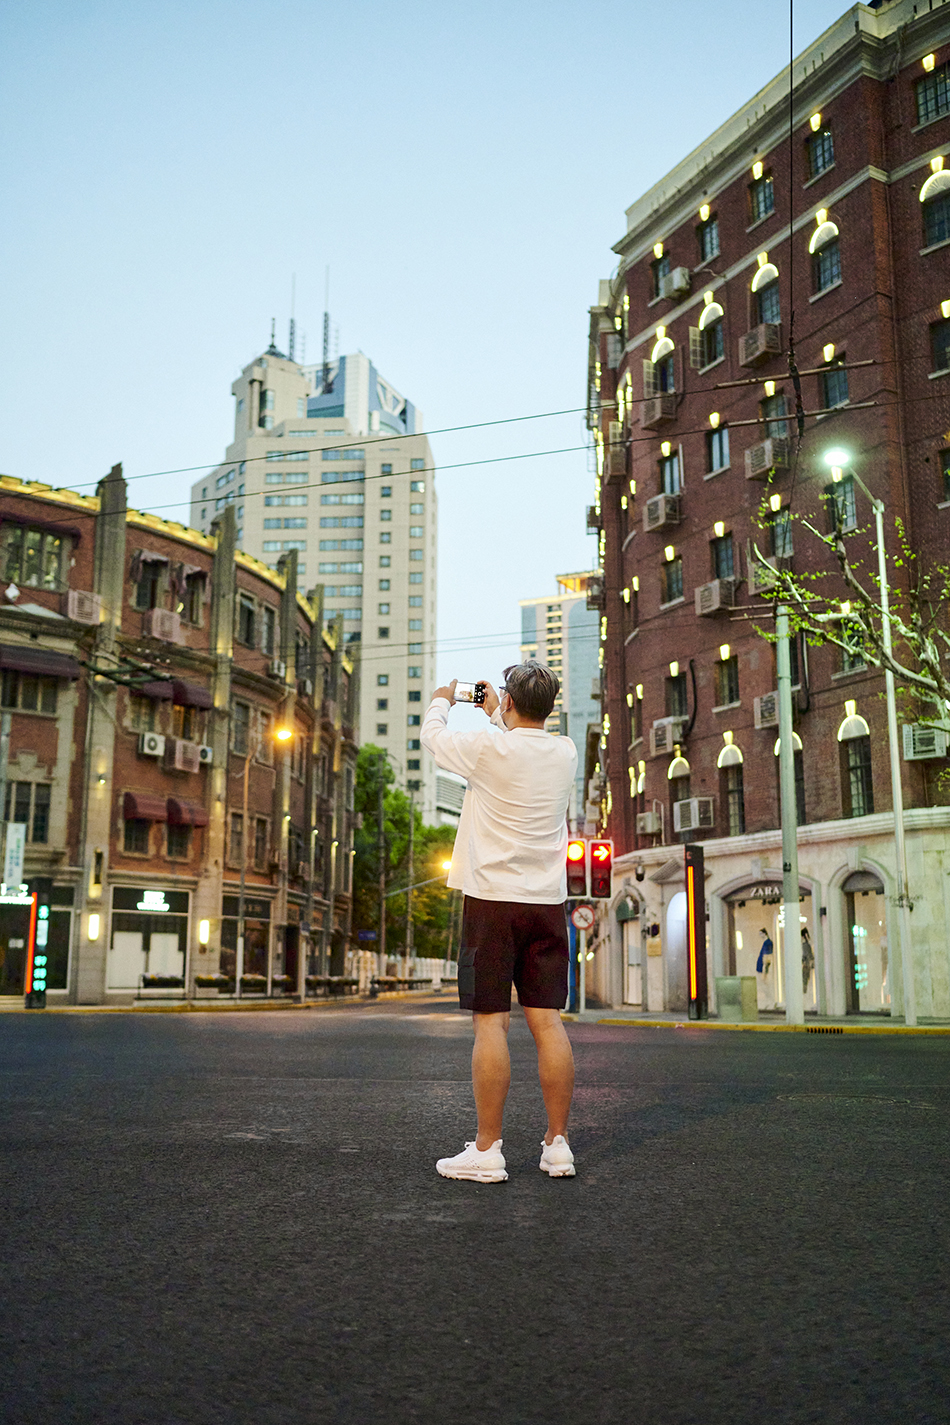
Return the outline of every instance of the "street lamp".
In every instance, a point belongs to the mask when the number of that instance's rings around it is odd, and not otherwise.
[[[244,971],[245,939],[245,902],[249,807],[249,773],[252,757],[257,755],[263,743],[263,733],[259,726],[253,749],[250,740],[246,749],[243,776],[242,831],[242,846],[238,914],[235,977],[235,998],[241,999],[241,982]],[[273,739],[282,744],[288,743],[294,736],[293,728],[280,723],[272,732]]]
[[[905,1025],[915,1025],[917,1021],[911,942],[910,908],[899,751],[897,729],[895,686],[893,673],[889,667],[884,667],[885,685],[897,874],[897,890],[898,928],[901,959]],[[882,642],[885,653],[890,657],[892,647],[889,617],[889,597],[883,527],[884,503],[873,495],[851,464],[851,453],[839,446],[826,451],[824,458],[835,483],[840,483],[845,472],[859,485],[871,503],[875,519],[882,626]]]

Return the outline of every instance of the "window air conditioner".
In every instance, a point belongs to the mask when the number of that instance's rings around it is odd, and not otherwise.
[[[651,756],[671,755],[676,744],[683,741],[683,731],[689,719],[683,717],[668,717],[654,722],[651,727],[650,738],[650,744]]]
[[[697,616],[713,615],[723,609],[733,608],[736,582],[733,578],[723,578],[711,581],[694,589],[695,611]]]
[[[200,745],[196,743],[182,739],[169,739],[166,751],[165,769],[197,774],[201,766]]]
[[[71,589],[66,594],[66,616],[73,621],[87,625],[95,626],[99,624],[101,611],[101,597],[95,593]]]
[[[596,506],[589,506],[586,511],[587,529],[588,533],[598,533],[602,526],[602,515]]]
[[[763,323],[753,328],[742,336],[739,343],[739,364],[746,367],[754,365],[781,352],[781,328],[779,324]]]
[[[778,691],[773,691],[754,699],[754,724],[757,729],[778,727]]]
[[[286,662],[282,660],[276,659],[270,663],[268,671],[270,676],[280,679],[286,679]]]
[[[607,480],[622,479],[626,472],[626,452],[623,442],[623,432],[622,423],[612,420],[608,425],[608,441],[605,453],[605,471]]]
[[[645,505],[643,519],[644,532],[649,532],[680,523],[680,499],[679,495],[661,494],[648,500]]]
[[[164,756],[166,739],[163,735],[152,732],[146,732],[139,735],[138,748],[139,754],[144,756],[159,757]]]
[[[948,734],[944,729],[918,724],[902,725],[903,760],[925,760],[946,757],[948,748]]]
[[[772,437],[749,448],[745,453],[745,474],[747,479],[765,480],[773,469],[789,469],[789,449],[790,443],[787,438]]]
[[[590,577],[587,582],[586,591],[586,606],[588,610],[598,610],[603,607],[605,597],[604,582],[602,577]]]
[[[674,419],[676,415],[676,396],[674,392],[668,392],[653,396],[642,403],[640,420],[642,428],[651,429]]]
[[[302,696],[308,697],[312,697],[313,691],[313,681],[309,678],[302,678],[298,684],[298,690]]]
[[[213,748],[209,745],[199,745],[199,760],[202,765],[211,765],[213,761]]]
[[[659,813],[654,810],[650,810],[637,814],[636,821],[636,829],[637,835],[655,835],[661,833],[661,821]]]
[[[695,797],[673,803],[674,830],[679,833],[714,828],[713,797]]]
[[[674,299],[689,293],[691,284],[690,271],[688,267],[682,266],[673,269],[662,278],[660,285],[660,296],[666,299]]]
[[[143,621],[143,630],[144,636],[156,638],[166,642],[181,643],[181,622],[180,615],[176,612],[157,608],[153,608],[145,613]]]

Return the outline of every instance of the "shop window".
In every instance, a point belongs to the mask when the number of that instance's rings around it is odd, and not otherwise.
[[[851,737],[841,743],[844,816],[857,817],[873,814],[874,808],[870,736]]]
[[[249,595],[241,593],[238,602],[237,619],[238,623],[237,634],[238,641],[252,649],[255,645],[255,603],[253,598]]]
[[[129,818],[124,821],[124,850],[128,853],[146,855],[149,850],[149,835],[151,823],[147,819]]]
[[[681,556],[677,556],[663,565],[661,571],[661,602],[665,604],[683,597],[683,562]]]
[[[950,63],[945,62],[915,83],[915,93],[918,124],[925,124],[950,112]]]
[[[0,687],[0,703],[5,708],[49,714],[55,714],[57,708],[58,682],[55,678],[41,677],[19,673],[13,670],[4,670]]]
[[[837,284],[841,281],[840,241],[836,237],[812,255],[813,293],[818,294]]]
[[[813,179],[819,176],[833,166],[835,161],[833,136],[830,128],[823,128],[810,135],[806,143],[809,179]]]
[[[727,766],[720,772],[721,784],[721,799],[726,812],[727,831],[729,836],[743,835],[745,831],[743,767],[741,763]]]
[[[716,579],[735,578],[735,567],[733,539],[731,533],[716,537],[710,541],[710,546],[712,577]]]
[[[191,837],[192,829],[190,825],[168,824],[167,829],[167,854],[169,858],[183,859],[190,855],[191,847]]]
[[[848,404],[849,399],[848,373],[844,366],[844,355],[836,358],[834,362],[820,377],[820,396],[822,409],[829,410]]]
[[[740,699],[738,655],[732,655],[727,659],[718,661],[714,667],[715,698],[717,707],[738,703]]]
[[[650,264],[652,298],[660,298],[663,280],[671,272],[671,258],[665,253]]]
[[[3,530],[3,567],[5,580],[21,586],[59,590],[62,586],[63,541],[61,537],[38,528],[9,525]]]
[[[763,285],[754,295],[754,314],[756,323],[764,323],[779,324],[781,319],[780,292],[778,279]]]
[[[720,254],[720,244],[718,215],[714,214],[701,223],[697,230],[701,262],[707,262],[716,257]]]
[[[670,717],[684,717],[688,715],[688,703],[687,676],[686,672],[681,672],[673,676],[668,677],[665,681],[665,693],[666,715]]]
[[[850,964],[846,980],[848,1013],[888,1013],[891,1003],[889,961],[887,942],[884,887],[874,873],[862,870],[851,874],[842,887],[845,899]]]
[[[950,320],[942,320],[930,325],[930,333],[932,368],[933,372],[950,370]]]
[[[4,820],[24,824],[27,828],[27,840],[34,844],[43,845],[48,843],[51,787],[49,783],[7,782],[4,815]]]

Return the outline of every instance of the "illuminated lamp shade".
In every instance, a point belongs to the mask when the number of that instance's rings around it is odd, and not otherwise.
[[[699,211],[700,220],[705,222],[709,219],[710,213],[710,204],[703,204]]]
[[[727,643],[719,646],[719,655],[721,661],[728,661],[731,655],[731,646]]]
[[[793,752],[797,752],[802,750],[802,741],[798,734],[793,731],[792,740]],[[773,750],[776,757],[780,755],[780,745],[781,741],[779,737],[775,742]]]
[[[280,742],[285,742],[290,740],[293,736],[293,731],[289,726],[281,725],[276,728],[274,732],[274,739]]]
[[[664,246],[662,242],[657,242],[653,248],[654,258],[659,259],[663,256]]]
[[[782,499],[780,494],[776,493],[771,496],[769,501],[772,512],[778,512],[781,508]]]
[[[631,581],[631,589],[634,593],[639,591],[639,578],[636,574]]]
[[[636,696],[638,700],[643,700],[643,684],[638,684],[635,690]]]
[[[724,521],[717,521],[714,525],[714,533],[715,537],[720,538],[724,536],[725,532],[725,525]]]
[[[741,749],[735,745],[733,731],[725,731],[723,735],[724,745],[719,754],[717,761],[717,767],[721,769],[731,766],[742,765],[744,760]]]
[[[941,302],[940,310],[944,319],[950,318],[950,300],[945,300]]]
[[[927,73],[932,72],[935,66],[935,54],[929,53],[921,59],[922,66]]]
[[[672,562],[675,557],[675,546],[666,546],[664,550],[664,555],[666,562]]]
[[[704,307],[699,319],[699,329],[703,330],[713,322],[722,318],[724,314],[724,310],[720,304],[714,301],[710,301]]]
[[[629,587],[625,587],[622,594],[623,601],[629,605],[631,598],[631,592]]]
[[[657,336],[658,338],[652,350],[650,359],[654,364],[668,355],[674,350],[674,341],[665,335],[665,329],[658,327]]]
[[[198,924],[198,940],[201,945],[207,946],[210,938],[210,921],[207,919],[201,919]]]
[[[634,701],[634,696],[632,692],[628,692],[626,695],[626,702],[628,707],[632,709]]]
[[[767,398],[775,395],[775,381],[770,379],[764,382],[764,392]]]
[[[718,428],[721,420],[721,416],[719,412],[711,412],[709,418],[710,426],[714,429]]]
[[[869,725],[863,717],[857,714],[855,700],[848,700],[845,704],[845,717],[838,729],[837,740],[841,742],[870,735]]]
[[[682,754],[680,744],[675,744],[675,754],[669,765],[667,776],[670,781],[690,774],[690,765],[688,761]]]
[[[641,760],[638,765],[637,793],[642,794],[645,788],[646,774],[646,762]]]
[[[823,359],[826,363],[830,363],[834,357],[836,348],[834,343],[828,343],[823,346],[822,353]]]
[[[441,863],[441,868],[446,872],[450,870],[452,864],[451,860],[446,860]]]
[[[621,498],[621,508],[625,511],[628,507],[628,500],[625,494]]]
[[[836,225],[826,218],[820,221],[809,242],[809,253],[813,254],[825,246],[839,235],[839,231]]]
[[[677,678],[679,671],[679,662],[675,660],[670,662],[669,667],[669,673],[672,678]]]
[[[752,169],[752,175],[754,180],[758,180],[762,178],[764,170],[763,162],[761,160],[754,162]]]
[[[779,274],[777,267],[772,263],[767,260],[759,266],[753,278],[751,285],[752,292],[757,292],[764,286],[778,278]]]
[[[944,169],[942,156],[931,161],[931,172],[920,190],[919,199],[921,203],[927,201],[950,189],[950,172]]]
[[[91,913],[88,918],[87,935],[89,941],[94,941],[98,940],[100,932],[100,915],[97,913]]]
[[[823,460],[826,465],[833,468],[836,467],[840,468],[850,464],[851,458],[851,454],[847,449],[840,447],[833,447],[824,453]]]
[[[820,112],[816,112],[810,117],[809,124],[812,132],[816,132],[820,129],[822,117]]]
[[[671,454],[672,446],[670,441],[667,440],[662,442],[661,447],[661,452],[664,457],[667,457]]]

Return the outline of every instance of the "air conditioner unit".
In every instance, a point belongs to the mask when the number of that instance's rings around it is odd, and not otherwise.
[[[164,756],[166,741],[165,736],[154,732],[146,732],[139,735],[138,748],[139,754],[144,756],[159,757]]]
[[[626,451],[623,442],[623,430],[620,422],[612,421],[608,425],[608,442],[605,454],[605,472],[607,480],[622,479],[626,472]]]
[[[586,606],[588,610],[598,610],[603,607],[605,598],[604,583],[602,577],[591,577],[587,579],[586,594]]]
[[[676,802],[673,806],[674,831],[679,832],[687,832],[714,828],[715,823],[712,797],[695,797]]]
[[[748,367],[781,353],[781,329],[779,324],[762,323],[748,331],[739,340],[739,364]]]
[[[723,578],[711,581],[696,588],[694,593],[695,603],[695,611],[697,616],[713,615],[723,609],[733,608],[736,582],[733,578]]]
[[[181,643],[181,621],[179,613],[157,608],[146,611],[143,620],[143,630],[144,636],[156,638],[166,642]]]
[[[199,745],[199,762],[203,765],[211,765],[213,761],[213,748],[209,745]]]
[[[679,495],[661,494],[646,501],[643,518],[644,531],[649,532],[680,523],[680,499]]]
[[[757,729],[778,727],[778,691],[773,691],[754,698],[754,724]]]
[[[600,677],[592,680],[591,689],[591,699],[600,700],[602,695],[602,685]]]
[[[637,835],[655,835],[661,833],[661,819],[659,813],[654,810],[637,813],[636,822],[636,829]]]
[[[71,620],[84,624],[94,626],[99,624],[101,612],[101,597],[95,593],[71,589],[66,594],[66,616]]]
[[[270,676],[280,679],[285,679],[287,670],[285,661],[276,659],[270,663],[268,671]]]
[[[301,695],[307,697],[312,697],[313,693],[313,681],[309,678],[301,678],[298,683],[298,690]]]
[[[754,594],[767,594],[771,592],[776,582],[775,563],[774,558],[764,561],[753,553],[748,560],[748,580],[750,592]]]
[[[903,760],[925,760],[946,757],[948,748],[948,734],[944,729],[918,724],[902,725]]]
[[[165,764],[166,769],[190,773],[196,773],[200,770],[201,760],[200,753],[201,749],[199,744],[182,739],[170,739],[167,747]]]
[[[745,474],[747,479],[765,480],[773,469],[787,469],[789,465],[790,443],[788,439],[779,437],[772,437],[749,448],[745,453]]]
[[[601,529],[603,521],[601,513],[596,506],[588,506],[586,512],[587,532],[597,533]]]
[[[651,727],[650,738],[650,746],[651,756],[671,755],[676,744],[681,743],[683,739],[683,730],[689,720],[684,717],[668,717],[654,722]]]
[[[660,296],[666,299],[673,299],[689,293],[691,285],[690,268],[681,266],[673,269],[662,278],[660,285]]]
[[[641,408],[640,423],[643,428],[651,429],[674,419],[676,415],[676,395],[672,392],[666,392],[652,397],[643,401]]]

